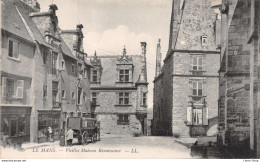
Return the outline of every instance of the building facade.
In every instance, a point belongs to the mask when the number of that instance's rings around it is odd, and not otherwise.
[[[258,0],[246,0],[248,1],[236,0],[232,1],[224,0],[220,9],[222,13],[221,54],[220,81],[219,92],[220,90],[219,101],[219,127],[218,142],[221,146],[225,146],[228,150],[236,156],[242,156],[245,154],[248,156],[255,156],[259,157],[259,96],[259,20],[260,10],[259,6],[260,4]],[[240,155],[236,154],[240,151]]]
[[[91,96],[92,100],[91,113],[92,117],[96,117],[99,122],[100,120],[100,128],[101,134],[115,134],[134,135],[132,134],[141,135],[139,134],[147,135],[147,86],[146,59],[146,43],[141,41],[142,55],[127,55],[126,49],[124,47],[122,56],[109,56],[103,55],[103,56],[95,54],[94,56],[90,58],[90,62],[95,66],[91,70]]]
[[[162,68],[157,64],[161,62],[160,52],[157,49],[156,74],[154,84],[154,121],[153,125],[154,135],[173,135],[177,137],[198,136],[211,136],[216,135],[217,131],[218,118],[218,105],[217,107],[219,76],[218,72],[220,65],[220,52],[217,48],[218,36],[219,31],[217,27],[219,23],[218,17],[211,5],[211,1],[207,0],[202,1],[196,0],[192,1],[186,0],[183,1],[173,0],[172,13],[170,29],[169,48]],[[161,47],[158,42],[158,49]]]
[[[64,130],[63,117],[64,112],[69,112],[72,115],[81,115],[90,109],[90,101],[84,100],[84,94],[90,95],[90,85],[86,78],[80,76],[79,62],[81,62],[83,70],[85,69],[85,76],[90,72],[90,68],[85,63],[84,58],[79,59],[78,55],[75,51],[83,53],[82,49],[82,45],[72,50],[65,42],[61,36],[61,30],[58,26],[58,19],[56,15],[57,5],[51,4],[47,12],[40,12],[40,6],[37,1],[5,0],[2,3],[2,44],[1,61],[2,65],[1,72],[1,140],[8,141],[9,144],[19,142],[44,142],[48,141],[48,127],[52,128],[54,140],[58,140],[62,129]],[[72,82],[65,82],[69,74]],[[80,26],[78,26],[77,32],[82,34]],[[67,111],[66,107],[70,107],[69,111]],[[77,40],[82,41],[83,37]],[[66,92],[71,93],[66,96]],[[71,103],[70,106],[65,105]]]

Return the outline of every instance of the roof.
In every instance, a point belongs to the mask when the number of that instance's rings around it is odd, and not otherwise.
[[[101,63],[102,70],[101,81],[101,85],[99,86],[115,86],[116,81],[117,77],[117,61],[119,57],[119,59],[123,56],[121,55],[117,55],[111,56],[103,55],[101,56],[97,55],[97,58],[100,59]],[[137,82],[142,71],[143,64],[142,61],[142,56],[140,55],[128,55],[129,58],[132,58],[133,62],[133,83],[135,83]],[[93,59],[94,56],[90,56],[87,58],[88,60]]]
[[[28,41],[33,42],[34,42],[28,32],[25,26],[14,5],[19,0],[2,0],[1,10],[2,18],[2,22],[1,20],[2,25],[2,29],[3,29],[20,37]],[[22,1],[21,3],[23,3]]]
[[[72,52],[63,39],[64,38],[60,38],[61,42],[60,47],[61,45],[61,50],[63,53],[64,54],[72,58],[77,59],[72,53]]]
[[[2,29],[3,29],[18,36],[23,38],[29,41],[34,42],[35,40],[39,42],[39,43],[48,47],[50,47],[50,45],[46,43],[40,31],[29,15],[34,12],[36,11],[23,2],[19,0],[2,0]],[[26,27],[26,24],[29,29],[29,33]],[[30,31],[32,35],[29,34]]]

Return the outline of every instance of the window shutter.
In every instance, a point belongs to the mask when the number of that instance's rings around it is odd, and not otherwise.
[[[208,107],[206,106],[205,105],[202,109],[203,121],[203,125],[208,125]]]
[[[96,105],[99,105],[100,101],[99,100],[100,96],[99,98],[99,92],[96,92]]]
[[[24,85],[24,81],[22,80],[17,80],[17,84],[16,97],[19,98],[23,98],[23,93]]]
[[[2,97],[6,97],[7,90],[6,87],[6,82],[7,78],[6,77],[2,77]]]
[[[191,80],[189,80],[189,95],[193,95],[193,81]]]
[[[13,42],[13,57],[18,58],[19,54],[19,43],[15,42]]]
[[[207,96],[207,85],[206,87],[207,83],[206,85],[206,80],[203,80],[202,85],[202,92],[203,90],[202,94],[203,96]]]
[[[192,125],[192,108],[190,105],[187,109],[187,125]]]
[[[119,92],[116,92],[116,105],[119,105]]]
[[[129,92],[129,105],[133,104],[132,103],[132,94],[133,93]]]

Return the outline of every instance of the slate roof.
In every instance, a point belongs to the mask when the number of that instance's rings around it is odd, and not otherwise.
[[[60,46],[61,44],[61,50],[63,53],[64,54],[72,58],[77,59],[76,56],[73,55],[71,50],[67,45],[63,39],[64,38],[60,38],[61,42]]]
[[[97,55],[98,59],[100,59],[102,68],[101,83],[100,87],[115,86],[117,75],[117,61],[119,57],[120,59],[122,55],[107,56],[105,55],[99,56],[101,55]],[[143,65],[142,62],[142,56],[140,55],[128,55],[128,57],[131,57],[133,61],[133,83],[135,84],[138,80],[142,70]],[[94,58],[94,56],[89,56],[88,59],[89,60]]]
[[[1,11],[2,17],[1,24],[2,24],[1,28],[22,38],[28,41],[33,42],[34,42],[30,36],[23,22],[16,9],[14,5],[18,0],[2,0]],[[21,3],[23,3],[22,1]]]

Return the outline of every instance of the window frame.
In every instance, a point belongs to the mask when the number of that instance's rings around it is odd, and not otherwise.
[[[72,64],[71,67],[71,73],[74,74],[75,74],[75,64]]]
[[[93,69],[92,72],[92,82],[96,83],[97,81],[98,83],[98,70],[97,69]],[[95,70],[95,75],[94,73]],[[94,79],[95,76],[95,81]]]
[[[24,97],[24,87],[25,89],[24,83],[25,81],[20,79],[8,77],[2,77],[2,93],[2,97],[4,97],[16,99],[23,99]],[[8,81],[12,81],[13,82],[12,89],[13,92],[9,94],[10,90],[10,85],[7,84],[11,83]],[[5,79],[5,83],[3,83],[3,79]],[[20,95],[22,96],[19,96],[19,89],[20,91]],[[7,93],[3,95],[4,91]],[[20,81],[20,86],[19,84]],[[5,88],[5,90],[4,89],[3,88]]]
[[[132,93],[128,92],[118,92],[118,104],[121,105],[130,105],[130,94]],[[122,99],[122,103],[121,104],[120,99]],[[121,96],[119,95],[122,94]],[[127,104],[126,102],[127,100]],[[127,94],[129,95],[126,95]]]
[[[46,99],[48,95],[47,94],[47,93],[48,89],[47,91],[48,85],[47,84],[43,84],[43,99]],[[46,88],[45,89],[45,87],[46,87]]]
[[[91,101],[93,105],[97,105],[97,97],[98,99],[97,94],[98,96],[97,92],[91,92]],[[92,100],[95,99],[95,102]],[[94,93],[95,95],[96,96],[93,95]]]
[[[201,97],[203,97],[203,81],[192,81],[192,96]],[[196,85],[195,89],[194,87],[194,82]],[[200,88],[200,83],[201,85],[201,89]],[[199,93],[202,93],[201,94],[200,96]],[[201,90],[202,91],[201,92],[199,91]],[[196,94],[193,93],[196,92]]]
[[[71,98],[74,102],[75,100],[75,92],[73,90],[71,93]]]
[[[66,99],[66,90],[64,89],[61,90],[61,99]],[[65,92],[63,93],[63,92]],[[63,94],[64,94],[64,95]]]
[[[203,63],[204,59],[203,61],[203,56],[196,56],[192,57],[192,70],[195,71],[202,71],[203,69]],[[196,64],[194,63],[195,61],[196,59]],[[201,60],[201,65],[200,62],[200,58]],[[195,67],[197,68],[194,68]]]
[[[63,60],[61,60],[61,70],[65,70],[65,61]]]
[[[12,38],[9,38],[8,41],[8,54],[7,53],[8,58],[15,60],[20,61],[20,47],[21,43],[18,41]],[[13,54],[14,55],[13,53],[14,49],[13,51],[14,47],[14,43],[12,46],[12,55],[11,57],[9,54],[10,54],[10,41],[15,42],[16,42],[18,46],[17,53],[17,57],[14,57]]]
[[[208,37],[206,36],[202,36],[201,38],[201,42],[202,46],[207,46],[208,44]],[[205,42],[204,43],[204,41],[205,41]]]
[[[202,108],[193,108],[192,111],[192,121],[193,125],[203,125],[203,113]],[[198,116],[197,114],[196,116],[196,111],[200,111],[200,113],[197,112],[197,113],[201,115]],[[201,120],[196,120],[199,119]],[[200,116],[200,118],[198,117]]]
[[[130,121],[129,118],[129,114],[118,114],[117,117],[118,117],[117,120],[117,125],[129,125]]]
[[[77,87],[77,105],[82,105],[82,99],[81,101],[83,90],[81,87]],[[81,89],[80,93],[81,92],[79,97],[79,90],[80,89]]]
[[[143,92],[142,95],[142,106],[147,106],[147,92]]]
[[[130,82],[130,69],[119,69],[119,82],[124,83]],[[121,82],[121,78],[122,76],[123,80]],[[120,72],[123,71],[123,73]],[[128,73],[125,72],[128,71]],[[128,77],[128,79],[125,78]]]

